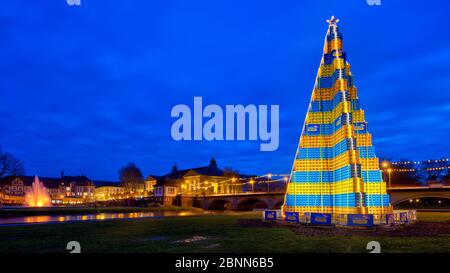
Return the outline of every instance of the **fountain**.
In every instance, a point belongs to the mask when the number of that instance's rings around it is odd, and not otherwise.
[[[32,207],[47,207],[52,205],[51,203],[51,199],[46,188],[42,182],[41,182],[37,176],[35,176],[34,181],[32,184],[31,190],[26,193],[25,200],[25,206]]]

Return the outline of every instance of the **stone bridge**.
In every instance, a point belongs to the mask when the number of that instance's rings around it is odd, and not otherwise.
[[[196,197],[194,201],[191,200],[189,205],[193,205],[208,210],[221,210],[225,209],[236,210],[250,210],[257,208],[278,209],[283,205],[284,201],[285,192],[247,192],[245,193],[231,194],[215,195],[211,195]],[[390,195],[391,203],[394,207],[406,201],[424,198],[435,198],[450,199],[450,186],[432,187],[422,186],[424,187],[397,187],[389,188],[388,192]]]
[[[387,190],[390,195],[391,204],[395,207],[397,205],[403,202],[416,199],[427,198],[435,198],[450,199],[450,186],[433,187],[424,186],[420,187],[392,187]]]
[[[201,207],[208,210],[221,210],[225,209],[236,210],[251,210],[257,208],[278,209],[283,205],[285,192],[250,192],[248,193],[242,193],[230,195],[229,194],[219,195],[211,195],[198,198],[197,206]]]

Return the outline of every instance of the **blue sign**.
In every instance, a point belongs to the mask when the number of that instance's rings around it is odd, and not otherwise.
[[[312,224],[319,225],[331,225],[332,215],[330,214],[315,213],[311,213],[310,223]]]
[[[308,132],[312,132],[316,133],[319,132],[319,125],[315,124],[308,124],[307,126],[307,130]]]
[[[277,212],[275,211],[265,211],[264,218],[265,220],[269,221],[273,221],[277,219]]]
[[[362,226],[366,227],[373,226],[374,222],[374,218],[372,214],[348,214],[347,217],[347,225],[350,226]]]
[[[297,212],[285,212],[285,220],[286,222],[290,222],[299,223],[299,213]]]

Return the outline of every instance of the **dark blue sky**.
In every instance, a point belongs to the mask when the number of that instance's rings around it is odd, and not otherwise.
[[[204,165],[215,156],[220,167],[229,166],[246,173],[288,173],[291,167],[322,52],[324,35],[327,29],[326,21],[332,14],[340,18],[340,28],[344,35],[344,44],[374,142],[378,156],[417,160],[450,156],[450,62],[449,1],[420,1],[382,0],[382,6],[368,6],[365,0],[337,1],[147,1],[82,0],[81,7],[69,7],[65,0],[3,1],[0,11],[0,146],[23,160],[29,175],[58,176],[63,168],[66,174],[85,174],[94,179],[117,179],[117,170],[129,161],[135,162],[146,175],[167,173],[175,162],[182,168]],[[171,139],[170,128],[174,120],[169,114],[175,104],[193,104],[193,96],[202,96],[205,104],[280,104],[280,146],[276,152],[259,152],[259,142],[246,141],[176,142]]]

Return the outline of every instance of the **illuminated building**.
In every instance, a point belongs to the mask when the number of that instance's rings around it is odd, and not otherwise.
[[[97,201],[105,201],[118,199],[122,199],[124,195],[125,189],[125,188],[120,186],[120,184],[116,182],[111,182],[113,183],[106,184],[99,186],[94,189],[94,199]]]
[[[243,188],[240,180],[249,178],[249,176],[237,173],[228,169],[223,170],[218,167],[216,161],[213,157],[207,166],[179,170],[177,166],[173,166],[171,172],[158,178],[155,188],[155,192],[156,202],[164,204],[187,206],[194,206],[197,199],[204,195],[223,194],[230,194],[241,193]]]
[[[90,179],[85,176],[62,176],[59,178],[39,177],[49,194],[53,204],[80,204],[92,201],[94,196],[94,191],[95,185]],[[3,194],[3,203],[10,204],[20,205],[24,203],[25,199],[25,195],[31,188],[32,183],[34,180],[34,176],[10,176],[0,179],[0,190]]]
[[[376,156],[368,126],[357,92],[343,46],[342,36],[337,25],[338,20],[333,17],[328,21],[329,26],[325,39],[323,53],[315,84],[290,177],[283,209],[284,212],[313,213],[323,213],[337,215],[360,214],[372,214],[378,216],[392,213],[392,209],[379,166],[379,160]]]
[[[157,181],[155,177],[149,175],[144,181],[144,192],[148,195],[154,192],[154,186],[156,185]]]

